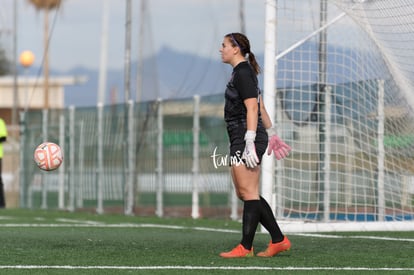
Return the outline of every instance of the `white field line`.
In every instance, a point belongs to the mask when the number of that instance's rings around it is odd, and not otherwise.
[[[12,223],[0,224],[0,228],[3,227],[26,227],[57,228],[76,227],[80,228],[81,227],[106,228],[155,228],[170,229],[179,230],[190,229],[200,231],[206,231],[226,233],[240,233],[240,230],[220,229],[209,228],[203,227],[189,227],[169,225],[149,224],[122,223],[118,224],[107,224],[95,222],[78,221],[82,223],[69,223],[71,224],[63,223]]]
[[[79,270],[91,269],[104,270],[256,270],[260,271],[267,270],[277,270],[281,271],[285,270],[296,271],[294,270],[301,271],[329,270],[336,271],[414,271],[414,268],[380,268],[358,267],[273,267],[251,266],[244,266],[240,267],[234,266],[218,266],[214,267],[210,266],[89,266],[51,265],[52,266],[44,265],[1,265],[0,269],[56,269]]]
[[[326,234],[328,235],[320,234],[296,233],[291,235],[312,237],[323,238],[344,239],[367,239],[380,240],[393,241],[414,242],[414,239],[398,238],[385,237],[373,236],[353,236],[349,235],[345,236],[337,235],[332,235]]]
[[[103,224],[105,223],[95,221],[83,220],[71,219],[59,218],[55,221],[66,223],[84,224],[88,224],[95,225],[93,224],[100,225],[98,224]]]
[[[116,224],[107,224],[100,222],[84,220],[61,219],[57,219],[57,221],[64,222],[69,222],[67,223],[10,223],[0,224],[0,228],[3,227],[8,228],[12,227],[16,227],[61,228],[77,227],[78,228],[86,227],[95,228],[156,228],[178,230],[190,230],[214,232],[223,233],[235,233],[240,234],[240,230],[220,229],[216,228],[198,227],[190,227],[169,225],[151,224],[122,223]],[[353,236],[347,235],[347,236],[323,234],[301,233],[292,233],[288,235],[304,236],[308,237],[346,239],[352,238],[357,239],[367,239],[391,241],[414,242],[414,239],[400,238],[383,237],[375,236]],[[268,234],[265,232],[258,232],[258,234]]]

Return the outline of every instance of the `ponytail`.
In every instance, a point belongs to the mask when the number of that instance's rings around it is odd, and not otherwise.
[[[256,59],[254,54],[251,52],[249,53],[248,54],[248,60],[254,71],[255,71],[256,75],[260,74],[261,70],[261,69]]]

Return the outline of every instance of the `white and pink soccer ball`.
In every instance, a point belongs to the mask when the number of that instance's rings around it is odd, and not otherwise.
[[[38,167],[43,170],[47,171],[51,171],[56,169],[62,164],[63,160],[62,151],[59,145],[56,144],[51,142],[45,142],[37,146],[34,152],[34,160]]]

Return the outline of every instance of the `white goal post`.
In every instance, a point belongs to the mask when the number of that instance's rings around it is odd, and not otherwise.
[[[279,135],[293,147],[291,155],[281,162],[274,162],[268,158],[264,158],[262,169],[262,194],[272,205],[284,231],[291,232],[405,230],[414,230],[414,198],[411,183],[414,173],[414,48],[414,2],[401,0],[393,1],[378,0],[366,1],[344,0],[313,0],[304,2],[299,0],[266,1],[266,21],[264,75],[264,102],[278,129]]]

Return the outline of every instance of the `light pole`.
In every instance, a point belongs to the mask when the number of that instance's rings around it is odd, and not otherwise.
[[[24,67],[25,71],[26,85],[26,93],[25,98],[26,100],[24,108],[27,109],[29,104],[28,100],[29,94],[29,85],[28,76],[27,71],[28,73],[28,68],[32,65],[35,59],[35,57],[33,53],[31,51],[27,50],[21,53],[19,58],[20,64]]]

